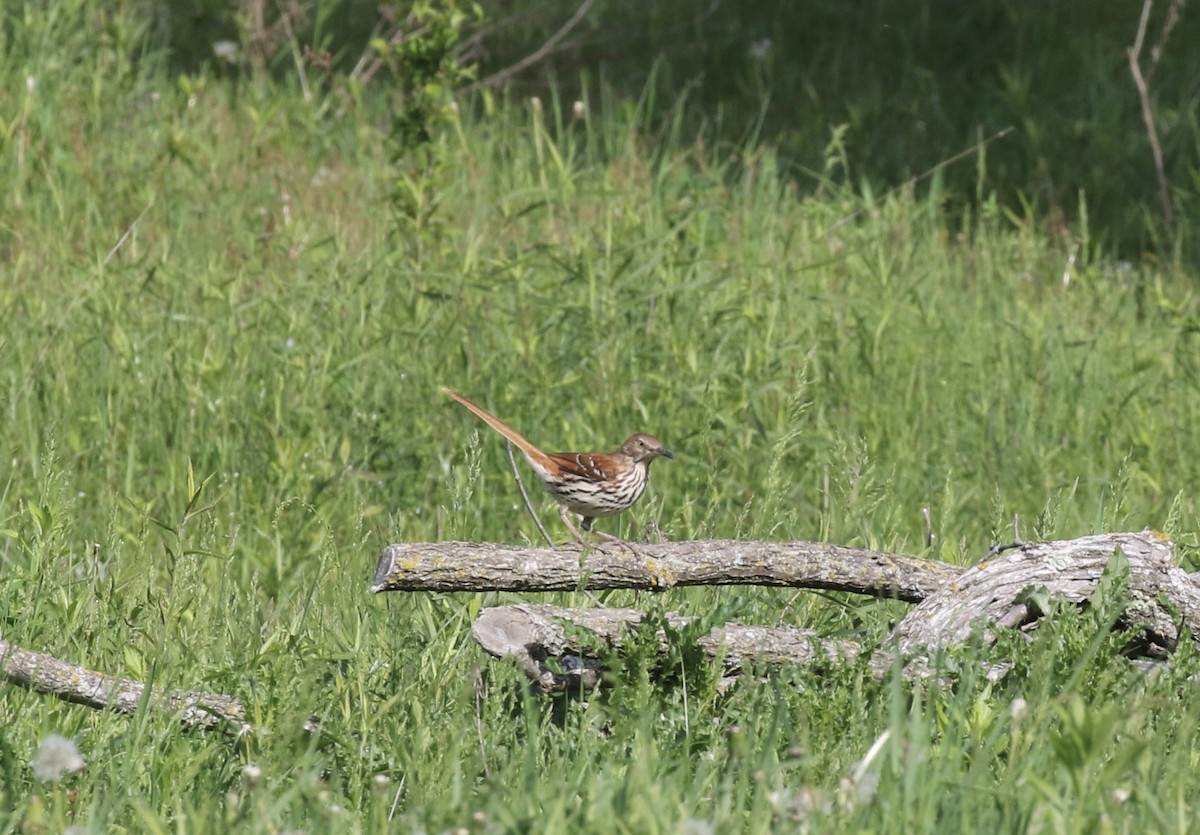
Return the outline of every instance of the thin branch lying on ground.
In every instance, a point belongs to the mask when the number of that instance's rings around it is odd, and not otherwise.
[[[662,591],[679,586],[708,585],[759,585],[834,590],[917,603],[960,574],[960,567],[932,560],[813,542],[696,541],[636,545],[636,557],[623,550],[596,547],[582,551],[575,545],[555,549],[458,542],[395,544],[383,549],[370,591],[469,591],[496,590],[525,592],[618,589]]]
[[[81,705],[133,715],[146,703],[152,709],[178,714],[179,721],[187,727],[211,728],[231,723],[241,732],[249,728],[244,708],[238,699],[227,695],[195,691],[173,690],[160,693],[148,692],[145,683],[109,676],[66,662],[47,654],[17,647],[6,641],[0,641],[0,662],[5,678],[11,683]]]

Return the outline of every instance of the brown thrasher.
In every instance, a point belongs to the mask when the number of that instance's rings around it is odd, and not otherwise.
[[[633,434],[617,451],[610,453],[545,453],[512,428],[472,401],[447,388],[443,388],[444,392],[476,415],[520,449],[547,490],[560,505],[560,516],[577,540],[582,543],[584,538],[568,516],[569,511],[582,516],[582,530],[590,531],[593,520],[618,514],[633,506],[643,494],[649,480],[649,463],[658,456],[673,458],[673,454],[655,437],[647,434]],[[622,539],[600,531],[594,532],[603,538],[629,548]]]

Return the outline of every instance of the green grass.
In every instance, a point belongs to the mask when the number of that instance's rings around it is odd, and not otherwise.
[[[1176,221],[1163,223],[1150,148],[1128,62],[1143,6],[1114,0],[1095,0],[1082,12],[1072,4],[984,0],[966,6],[926,0],[861,0],[849,15],[843,2],[765,0],[752,4],[643,3],[638,0],[612,0],[591,6],[584,23],[565,38],[571,46],[514,78],[525,91],[544,88],[548,73],[576,89],[587,89],[586,79],[602,78],[628,97],[645,93],[656,116],[666,117],[682,97],[688,123],[741,143],[749,135],[776,145],[794,171],[820,170],[831,126],[837,126],[854,178],[877,186],[907,181],[937,166],[947,212],[973,211],[994,191],[1003,205],[1056,234],[1090,234],[1124,257],[1187,258],[1194,267],[1200,107],[1194,54],[1180,45],[1200,39],[1200,17],[1170,14],[1169,4],[1154,4],[1140,60],[1150,79],[1150,95]],[[540,0],[490,0],[485,4],[498,21],[521,20],[488,33],[484,76],[535,51],[567,21],[573,9],[549,7]],[[987,167],[943,163],[986,139]],[[1160,34],[1169,17],[1178,24],[1160,50]]]
[[[612,661],[619,685],[582,704],[529,696],[517,672],[485,658],[469,636],[474,613],[515,595],[367,595],[376,555],[387,542],[450,538],[537,542],[508,473],[501,442],[437,391],[444,384],[468,394],[550,449],[613,448],[635,429],[658,434],[678,456],[656,465],[649,497],[616,526],[630,534],[654,518],[670,537],[806,538],[969,561],[1019,529],[1027,539],[1152,526],[1170,531],[1192,560],[1200,463],[1195,277],[1148,265],[1106,264],[1086,244],[1064,287],[1068,254],[991,203],[967,222],[947,220],[939,194],[866,196],[833,175],[800,197],[769,148],[703,147],[646,131],[642,112],[601,96],[581,123],[511,101],[444,131],[407,223],[399,220],[381,100],[324,109],[287,88],[252,91],[207,78],[170,82],[150,59],[129,69],[98,48],[70,65],[38,53],[4,64],[0,245],[0,622],[4,639],[119,675],[241,696],[262,733],[245,738],[181,730],[169,717],[105,715],[9,687],[0,704],[0,826],[93,831],[503,831],[672,833],[800,831],[1187,831],[1200,795],[1192,744],[1200,719],[1193,650],[1153,679],[1132,672],[1095,616],[1064,613],[1028,646],[1004,646],[1018,666],[1000,685],[977,679],[972,649],[951,660],[965,677],[955,692],[871,678],[864,663],[837,669],[760,671],[719,695],[712,670],[682,651],[660,684],[639,649]],[[874,643],[905,610],[899,604],[783,590],[692,588],[637,602],[700,616],[702,628],[725,621],[797,624]],[[75,739],[89,767],[57,786],[37,781],[28,762],[47,733]],[[858,782],[845,782],[882,732],[891,734]],[[936,540],[927,546],[922,508],[929,507]]]

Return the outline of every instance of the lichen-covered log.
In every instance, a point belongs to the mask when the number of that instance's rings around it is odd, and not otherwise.
[[[1181,626],[1200,636],[1200,589],[1186,572],[1175,565],[1174,545],[1163,533],[1147,532],[1104,534],[1064,541],[1021,544],[995,558],[983,560],[917,606],[901,620],[872,662],[878,671],[890,665],[896,651],[904,657],[964,642],[980,627],[986,640],[999,628],[1028,627],[1043,614],[1025,601],[1030,590],[1043,590],[1051,598],[1081,605],[1093,596],[1109,562],[1119,551],[1127,572],[1123,626],[1140,637],[1142,644],[1166,652],[1176,647]]]
[[[17,647],[5,641],[0,641],[0,664],[9,682],[77,704],[128,714],[136,713],[146,696],[146,685],[140,682],[108,676],[61,660],[47,654]],[[194,691],[173,690],[151,695],[149,707],[177,715],[182,724],[192,727],[211,727],[228,722],[233,723],[241,730],[247,728],[244,709],[239,700],[227,695]]]
[[[638,610],[618,608],[574,609],[542,604],[518,604],[484,609],[473,624],[473,634],[484,650],[495,656],[512,659],[538,687],[547,692],[590,690],[600,682],[600,661],[586,655],[588,641],[580,641],[580,631],[610,647],[617,649],[646,616]],[[836,661],[856,658],[860,647],[854,642],[822,639],[814,631],[798,628],[772,628],[728,623],[709,632],[697,642],[708,657],[721,659],[728,673],[737,673],[745,663],[778,664],[782,663],[809,664],[821,659]],[[668,627],[683,630],[693,619],[675,614],[667,615]],[[669,636],[661,629],[656,635],[662,652],[668,648]],[[553,670],[545,663],[552,657],[560,659],[561,672]]]
[[[493,590],[539,592],[585,589],[634,589],[660,591],[677,586],[710,585],[756,585],[838,590],[917,603],[960,574],[961,568],[933,560],[812,542],[699,541],[636,545],[636,556],[616,547],[590,548],[583,552],[574,546],[556,549],[456,542],[389,545],[381,554],[371,591],[466,591]]]

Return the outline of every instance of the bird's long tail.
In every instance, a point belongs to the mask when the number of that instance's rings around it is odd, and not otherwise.
[[[545,467],[548,456],[514,429],[480,406],[463,396],[443,386],[443,392],[458,402],[515,445],[534,463]]]

